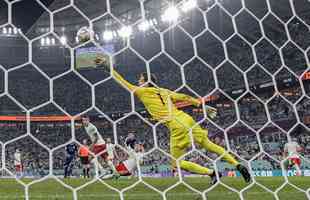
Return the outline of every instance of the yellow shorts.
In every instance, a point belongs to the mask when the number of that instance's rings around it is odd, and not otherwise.
[[[202,129],[200,125],[189,115],[185,113],[182,113],[177,115],[174,119],[166,123],[166,125],[168,128],[170,132],[170,150],[171,154],[174,158],[178,158],[183,155],[186,151],[187,148],[191,146],[191,143],[190,130],[192,130],[192,136],[195,144],[201,145],[201,144],[204,140],[208,139],[208,131],[204,129]]]

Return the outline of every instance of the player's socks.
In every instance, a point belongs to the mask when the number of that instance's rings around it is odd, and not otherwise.
[[[247,183],[251,181],[251,176],[247,168],[244,166],[240,164],[238,165],[237,166],[237,170],[240,172],[244,179]]]
[[[87,169],[83,168],[83,177],[86,178],[86,170]]]
[[[68,168],[69,167],[65,166],[64,173],[64,178],[67,178],[68,174]]]
[[[212,185],[216,184],[218,180],[217,179],[215,171],[210,175],[211,180],[210,183]],[[219,178],[223,177],[222,176],[222,173],[218,172],[219,174]]]
[[[88,168],[87,167],[86,172],[87,178],[90,178],[90,173],[89,175],[90,169]]]
[[[173,170],[172,168],[172,173],[174,177],[177,177],[178,175],[178,171],[174,168]]]
[[[214,172],[214,170],[206,168],[207,167],[204,167],[192,162],[182,160],[181,162],[180,160],[180,165],[181,169],[183,169],[190,172],[197,174],[208,175],[212,175]]]
[[[73,166],[71,165],[68,170],[67,175],[68,177],[72,176],[72,174]]]
[[[19,171],[17,174],[17,175],[18,180],[21,176]]]
[[[296,176],[301,176],[302,174],[300,167],[296,164],[294,164],[294,166],[296,170]]]
[[[223,155],[223,157],[222,158],[231,164],[236,167],[240,164],[233,156],[226,152],[224,148],[212,142],[208,139],[207,139],[202,142],[203,149],[204,148],[209,151],[218,154],[219,156]]]

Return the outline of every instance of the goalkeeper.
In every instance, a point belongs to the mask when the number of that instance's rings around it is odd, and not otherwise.
[[[191,130],[194,142],[199,145],[199,147],[219,155],[223,155],[223,159],[235,166],[247,183],[251,181],[251,177],[246,167],[242,165],[232,156],[226,152],[224,148],[215,144],[208,139],[208,131],[202,128],[191,116],[180,110],[174,105],[175,102],[180,101],[186,101],[197,107],[201,105],[201,101],[187,95],[170,91],[171,90],[156,87],[149,83],[146,83],[148,79],[146,73],[141,74],[138,82],[139,86],[135,86],[127,81],[118,73],[112,69],[112,74],[116,81],[123,86],[134,93],[141,101],[154,120],[163,122],[170,132],[170,154],[176,159],[178,159],[186,153],[187,148],[191,146],[190,131]],[[208,175],[211,177],[211,184],[215,184],[217,181],[215,171],[192,162],[181,160],[179,164],[181,169],[197,174]],[[95,64],[104,68],[108,71],[108,67],[104,58],[96,57]],[[214,118],[216,115],[216,109],[208,107],[207,109],[207,113],[210,118]],[[151,74],[151,82],[156,83],[155,77]],[[176,168],[176,164],[174,161],[172,164],[174,168]]]

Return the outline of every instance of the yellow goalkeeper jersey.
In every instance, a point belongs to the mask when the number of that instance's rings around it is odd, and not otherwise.
[[[161,121],[169,121],[174,118],[172,117],[184,113],[176,107],[174,103],[180,101],[185,101],[191,103],[192,105],[199,106],[200,104],[199,100],[188,95],[183,94],[174,92],[167,89],[154,87],[139,87],[132,84],[125,80],[120,74],[113,69],[112,74],[117,81],[124,86],[129,90],[134,92],[134,93],[142,102],[147,110],[154,120]]]

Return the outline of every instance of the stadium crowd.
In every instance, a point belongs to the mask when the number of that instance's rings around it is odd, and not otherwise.
[[[45,148],[57,148],[53,152],[53,170],[62,170],[66,153],[65,152],[65,146],[57,147],[71,139],[71,130],[70,123],[62,122],[55,123],[51,122],[40,123],[34,121],[31,125],[31,131],[35,139],[28,136],[13,141],[7,144],[5,149],[6,157],[6,164],[7,168],[13,170],[13,155],[16,149],[20,149],[22,153],[24,168],[26,172],[38,175],[43,175],[48,173],[49,167],[49,151]],[[229,144],[231,150],[242,158],[248,160],[254,157],[261,151],[256,134],[243,125],[238,124],[227,131],[229,141],[225,141],[222,131],[213,126],[206,124],[210,127],[209,134],[211,140],[224,146]],[[117,129],[118,143],[123,146],[126,135],[133,132],[137,137],[139,143],[144,145],[147,151],[153,148],[154,141],[152,129],[147,125],[139,117],[131,117],[119,124]],[[283,160],[283,151],[284,145],[287,141],[287,135],[274,126],[269,126],[259,133],[261,143],[264,151],[273,158],[279,160]],[[1,122],[1,141],[6,142],[26,133],[26,125],[23,123],[17,123],[11,122],[9,123]],[[156,166],[151,167],[155,162],[158,168],[162,165],[168,165],[170,160],[165,154],[156,151],[144,157],[143,166],[148,166],[150,170],[156,171]],[[300,127],[291,133],[291,137],[296,137],[298,142],[304,149],[303,156],[308,159],[310,158],[310,145],[309,147],[310,137],[309,133],[304,127]],[[156,126],[156,137],[159,148],[169,153],[169,135],[168,130],[162,125]],[[253,161],[255,169],[262,169],[278,166],[276,162],[264,154],[266,156],[260,156]],[[110,122],[98,119],[95,123],[104,138],[113,138],[113,131]],[[75,129],[76,138],[79,142],[88,137],[83,130],[77,125]],[[214,155],[204,151],[206,156],[215,159]],[[121,158],[126,159],[126,153],[119,153]],[[36,139],[46,146],[43,147],[35,141]],[[195,159],[196,155],[191,155],[188,159]],[[76,168],[80,168],[80,163],[76,162]],[[204,158],[200,158],[199,161],[203,162]],[[307,164],[305,167],[310,168]],[[225,164],[223,168],[225,171]]]
[[[261,150],[256,135],[241,123],[236,124],[232,127],[230,127],[237,119],[234,102],[230,100],[221,93],[218,92],[213,94],[219,96],[218,100],[213,100],[209,103],[218,108],[218,117],[213,121],[221,128],[230,128],[227,130],[229,141],[225,141],[222,132],[218,128],[210,127],[210,137],[214,140],[222,144],[229,143],[231,150],[237,154],[242,158],[249,160]],[[49,169],[49,153],[28,136],[17,141],[11,143],[6,146],[6,164],[9,169],[13,170],[13,154],[17,148],[21,148],[26,172],[39,175],[47,174]],[[41,122],[31,122],[31,134],[49,148],[54,148],[71,140],[71,125],[67,123]],[[143,144],[148,151],[154,146],[154,140],[153,129],[148,123],[152,124],[152,120],[146,119],[146,122],[136,115],[131,115],[117,123],[118,144],[123,144],[123,139],[130,133],[137,134],[139,142]],[[123,88],[112,89],[109,85],[110,90],[106,90],[107,93],[100,93],[99,103],[104,102],[97,107],[114,120],[124,117],[131,110],[130,99]],[[238,103],[240,114],[240,119],[253,129],[258,130],[267,122],[267,118],[264,106],[257,99],[250,96],[246,96]],[[276,96],[268,106],[269,112],[272,120],[284,130],[288,130],[287,125],[296,123],[295,114],[291,106],[284,100],[280,96]],[[260,138],[265,151],[276,159],[281,160],[284,145],[287,141],[287,137],[277,137],[280,131],[271,129]],[[66,102],[68,103],[58,104],[70,113],[78,113],[92,104],[89,99],[81,101],[70,101],[76,92],[82,93],[90,88],[83,88],[84,83],[74,87],[80,90],[62,90],[57,96],[61,98],[60,102]],[[26,133],[26,123],[2,122],[0,138],[3,143]],[[156,137],[159,147],[169,153],[169,137],[168,132],[164,126],[160,125],[156,127]],[[162,165],[167,164],[169,159],[163,154],[151,154],[145,158],[144,165],[155,163],[157,164],[148,170],[155,171]],[[106,120],[99,119],[96,123],[104,138],[108,137],[113,138],[113,131],[112,124]],[[65,156],[64,147],[63,147],[53,153],[53,170],[62,170]],[[309,134],[304,128],[301,134],[297,134],[298,142],[305,150],[305,157],[310,158]],[[2,104],[1,115],[8,115],[23,113],[19,107],[14,106],[14,102],[7,100]],[[23,98],[20,102],[28,108],[38,103],[43,102],[37,98],[35,102],[31,100],[32,95],[36,95],[36,90],[41,90],[36,85],[35,90],[31,90],[26,96],[21,96],[15,97],[18,99]],[[255,165],[256,169],[264,169],[278,166],[270,159],[265,157],[261,159],[260,164]],[[52,108],[41,109],[36,110],[33,114],[44,115],[54,115],[59,114],[59,110]],[[300,110],[300,116],[308,116],[308,101],[303,101],[297,109]],[[75,134],[79,142],[88,137],[80,128],[76,128]],[[200,120],[203,115],[192,108],[188,108],[186,111]],[[22,87],[29,84],[25,81],[14,85],[14,87]],[[143,110],[143,107],[137,102],[137,106],[136,110]],[[75,167],[79,168],[80,165],[78,161]],[[213,154],[205,153],[212,158]],[[148,115],[140,114],[147,118]],[[84,98],[84,94],[78,97]],[[99,113],[93,112],[94,116]],[[46,89],[46,85],[41,87]],[[210,123],[206,123],[207,128]],[[223,169],[227,169],[224,164]],[[68,92],[73,94],[67,95]]]
[[[206,103],[218,108],[218,116],[214,121],[221,129],[226,129],[229,141],[225,141],[222,131],[209,123],[202,125],[210,128],[210,139],[225,146],[229,145],[230,149],[244,159],[248,160],[263,150],[267,153],[276,159],[281,160],[284,145],[287,141],[286,135],[271,125],[259,137],[263,149],[259,144],[257,136],[248,126],[257,131],[268,121],[267,112],[275,124],[286,131],[290,130],[297,121],[296,114],[300,116],[300,121],[304,122],[304,117],[309,116],[310,112],[308,100],[302,102],[297,106],[298,114],[288,102],[295,102],[301,96],[301,88],[296,78],[290,71],[299,76],[307,67],[304,57],[293,43],[287,43],[282,50],[285,64],[280,58],[279,50],[275,46],[284,43],[286,39],[277,35],[279,30],[275,29],[269,29],[268,39],[261,40],[255,48],[258,64],[243,76],[242,72],[255,63],[251,61],[252,54],[247,44],[240,42],[236,37],[232,42],[241,49],[232,51],[228,49],[228,55],[234,64],[227,62],[218,68],[216,72],[220,90],[211,95],[218,97]],[[73,116],[84,111],[94,105],[113,120],[117,120],[132,111],[132,104],[135,103],[135,110],[143,113],[144,107],[137,101],[131,102],[130,93],[120,86],[112,79],[98,85],[92,90],[91,84],[106,77],[100,69],[87,69],[80,71],[71,72],[53,80],[52,97],[49,91],[51,87],[49,78],[53,77],[68,70],[67,53],[59,55],[54,52],[60,52],[58,48],[45,49],[39,61],[33,60],[43,72],[39,72],[34,66],[30,65],[8,72],[8,92],[13,97],[23,106],[27,109],[36,107],[50,100],[56,103],[57,107],[42,109],[38,108],[31,114],[38,115],[60,115],[57,105]],[[13,155],[16,149],[21,149],[25,169],[37,174],[48,173],[50,165],[48,148],[52,149],[71,140],[71,124],[64,122],[31,122],[30,127],[31,136],[26,136],[17,140],[11,140],[27,133],[27,124],[22,122],[16,122],[0,121],[0,141],[4,143],[12,141],[5,146],[6,168],[13,170]],[[122,145],[126,136],[130,133],[134,133],[146,150],[150,150],[154,145],[154,137],[151,119],[146,122],[136,115],[132,115],[116,123],[117,129],[118,143]],[[186,84],[201,96],[209,94],[213,89],[215,84],[212,71],[196,59],[184,68]],[[166,67],[166,56],[156,62],[156,67],[151,67],[151,71],[159,77],[158,85],[174,89],[182,85],[180,68],[176,67],[163,71]],[[2,116],[15,115],[25,115],[25,110],[4,95],[0,100],[0,111]],[[304,37],[303,24],[296,20],[290,23],[289,29],[293,40],[303,48],[305,44],[310,44],[309,37]],[[309,131],[302,127],[291,132],[291,136],[296,137],[299,143],[303,148],[305,157],[310,159],[310,136]],[[94,121],[104,138],[114,138],[114,131],[111,123],[98,117],[99,113],[93,112],[89,114],[96,116]],[[158,147],[169,153],[169,134],[165,127],[159,124],[156,128],[156,136]],[[144,163],[148,165],[155,163],[159,165],[167,163],[169,159],[163,154],[153,153],[146,157]],[[62,170],[65,156],[64,146],[54,151],[53,168]],[[16,60],[20,61],[19,57],[26,57],[25,51],[20,51],[26,47],[20,39],[16,42],[13,37],[6,46],[16,50],[17,56]],[[249,87],[254,94],[262,99],[259,100],[251,95],[245,95],[235,104],[231,99],[235,100],[245,92],[245,81],[249,82]],[[76,139],[80,142],[88,137],[76,123],[75,132]],[[11,59],[0,58],[0,63],[5,69],[20,63],[12,63]],[[261,101],[265,103],[274,94],[275,86],[286,99],[278,95],[267,103],[268,113]],[[189,107],[186,111],[201,120],[202,114]],[[246,125],[240,123],[234,124],[238,118],[235,106],[238,106],[240,118]],[[126,79],[133,81],[137,79],[137,74],[128,76],[124,73]],[[133,65],[138,64],[130,62],[128,73],[136,70]],[[258,159],[272,163],[270,158],[258,157]],[[126,57],[133,54],[123,54],[122,60],[133,60]],[[310,83],[303,81],[307,94]],[[221,55],[214,55],[213,60],[221,60]],[[284,69],[277,72],[284,63],[289,70]],[[0,88],[2,93],[4,86],[4,81],[0,81]],[[86,70],[95,71],[90,77]],[[51,55],[62,58],[50,60]],[[273,83],[264,89],[261,85]],[[214,157],[210,153],[204,152],[208,157]],[[203,162],[203,158],[198,157],[198,162]],[[271,75],[275,76],[276,84],[272,79]],[[38,144],[36,140],[40,141],[45,147]],[[272,45],[269,40],[277,44]],[[202,60],[206,61],[198,52]],[[9,54],[2,57],[11,57]],[[87,84],[83,79],[89,80]],[[45,62],[48,57],[50,62]],[[236,69],[237,64],[241,69]],[[7,43],[8,39],[2,42]]]

